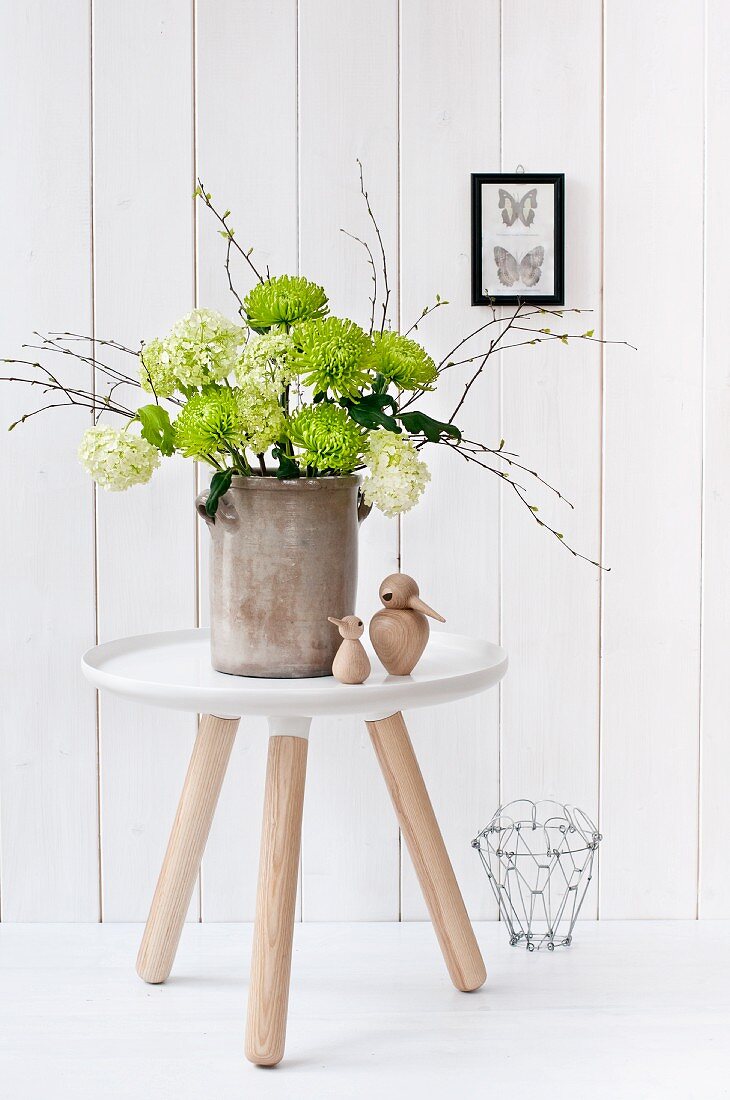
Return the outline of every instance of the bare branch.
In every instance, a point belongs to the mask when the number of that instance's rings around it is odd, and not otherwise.
[[[346,230],[341,228],[340,232],[354,240],[363,246],[366,250],[372,271],[373,295],[369,300],[371,303],[371,311],[369,335],[372,335],[374,327],[376,303],[377,299],[377,274],[374,259],[371,248],[367,242],[354,234]]]
[[[64,342],[78,341],[110,347],[135,357],[139,357],[141,353],[141,349],[136,351],[116,341],[89,336],[68,332],[50,332],[49,336]]]
[[[222,233],[243,258],[260,283],[266,282],[263,275],[259,272],[251,259],[252,249],[244,250],[235,239],[233,230],[228,223],[230,211],[221,214],[212,203],[211,194],[205,190],[202,180],[198,177],[198,185],[195,194],[203,200],[205,205],[213,214],[223,227]]]
[[[577,551],[565,541],[563,533],[559,531],[541,518],[537,513],[536,507],[530,504],[525,494],[524,487],[512,479],[504,472],[480,460],[473,455],[453,447],[451,449],[456,451],[468,462],[474,463],[498,477],[515,492],[522,505],[527,509],[536,523],[555,537],[566,550],[574,557],[582,560],[606,572],[610,571],[610,567],[605,567],[599,562]]]
[[[437,297],[436,301],[432,306],[424,307],[419,318],[401,335],[408,336],[413,331],[417,330],[420,323],[429,315],[433,313],[440,307],[448,305],[448,301]]]
[[[387,312],[390,296],[386,254],[381,232],[370,203],[368,193],[365,188],[362,162],[357,157],[357,163],[359,167],[360,185],[361,193],[366,205],[368,214],[375,231],[380,249],[384,284],[384,296],[382,310],[382,318],[380,328],[380,334],[384,331],[387,318]]]

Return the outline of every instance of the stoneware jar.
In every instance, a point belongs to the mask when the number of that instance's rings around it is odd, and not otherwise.
[[[211,658],[214,669],[225,673],[257,677],[296,678],[329,676],[340,639],[337,629],[328,622],[328,614],[340,618],[354,613],[358,566],[358,523],[368,511],[358,503],[360,477],[348,476],[278,481],[275,477],[234,476],[230,489],[221,499],[214,519],[205,512],[206,490],[197,497],[196,508],[211,532],[210,579]]]

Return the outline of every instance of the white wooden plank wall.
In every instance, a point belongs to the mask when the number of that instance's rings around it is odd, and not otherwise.
[[[700,817],[699,917],[722,918],[730,911],[730,876],[728,872],[728,778],[730,774],[730,739],[728,735],[730,708],[730,677],[728,673],[728,626],[730,615],[730,491],[725,478],[730,467],[730,368],[728,357],[724,298],[718,276],[730,254],[730,226],[723,214],[724,181],[730,161],[730,137],[726,106],[730,99],[730,72],[725,60],[730,39],[730,8],[720,0],[710,0],[706,12],[707,67],[705,77],[706,149],[705,172],[704,355],[705,429],[704,438],[703,497],[702,714]]]
[[[500,114],[489,106],[499,100],[500,18],[499,3],[468,2],[456,8],[434,1],[407,0],[401,6],[401,253],[402,319],[406,329],[439,294],[451,303],[425,319],[416,333],[441,359],[475,323],[468,297],[470,258],[468,217],[470,174],[478,164],[499,163]],[[418,579],[423,597],[447,619],[446,629],[497,637],[499,633],[499,485],[487,475],[449,453],[429,463],[433,479],[420,508],[402,519],[402,568]],[[494,915],[491,891],[470,842],[499,802],[499,692],[460,702],[448,715],[442,708],[408,715],[415,745],[470,912],[484,918]],[[499,380],[497,372],[478,388],[462,425],[470,438],[499,440]],[[402,914],[405,919],[425,919],[427,914],[410,860],[403,856]],[[464,380],[454,367],[429,405],[434,415],[450,415],[463,390]],[[443,56],[459,57],[459,67],[443,66]],[[439,232],[431,231],[436,209],[439,213]]]
[[[96,332],[134,345],[142,334],[160,335],[193,304],[194,260],[192,231],[193,127],[191,66],[193,22],[188,7],[173,0],[150,0],[123,5],[106,0],[93,5],[94,161],[94,293]],[[103,918],[111,920],[145,919],[192,743],[195,719],[129,704],[107,694],[100,700],[102,885]],[[195,625],[195,517],[191,503],[195,476],[190,464],[179,460],[162,466],[149,488],[118,495],[98,494],[99,640],[156,628],[169,629]]]
[[[581,807],[594,816],[598,810],[599,603],[600,577],[597,570],[573,557],[534,523],[514,495],[504,494],[502,530],[502,636],[511,658],[510,676],[504,681],[501,732],[502,796],[505,801],[535,791]],[[502,99],[503,123],[502,170],[565,171],[568,191],[567,205],[565,303],[595,310],[570,322],[580,330],[601,330],[601,5],[565,0],[536,6],[525,0],[504,4]],[[530,499],[585,555],[598,560],[600,551],[601,457],[601,365],[599,349],[586,343],[573,347],[553,342],[502,353],[502,432],[509,450],[517,451],[530,466],[546,473],[574,504],[574,512],[548,494],[530,489]],[[596,891],[585,901],[588,915],[596,916]],[[545,64],[524,65],[525,56],[544,57]],[[547,317],[545,324],[559,332],[561,321]],[[525,102],[539,104],[539,109],[525,113]],[[623,363],[635,366],[624,348]]]
[[[78,655],[95,641],[94,495],[75,458],[78,435],[91,423],[84,410],[75,410],[53,424],[53,409],[8,434],[0,430],[7,505],[2,519],[2,726],[0,734],[0,911],[5,920],[95,920],[99,917],[96,703],[80,675]],[[61,6],[47,0],[32,6],[4,5],[0,33],[0,123],[6,155],[0,218],[2,308],[0,318],[2,355],[22,355],[20,346],[41,326],[89,331],[92,324],[91,272],[90,21],[87,3],[78,1]],[[27,393],[4,386],[0,399],[3,427],[39,404]],[[61,376],[68,380],[77,373],[71,368]]]
[[[614,0],[607,7],[605,34],[605,172],[604,302],[606,332],[628,334],[641,351],[633,357],[612,346],[605,351],[603,554],[612,567],[603,584],[603,663],[601,761],[601,817],[608,841],[600,869],[600,912],[608,917],[694,917],[697,903],[702,477],[704,20],[703,5],[687,0],[662,9],[660,20],[654,6]],[[645,289],[631,273],[650,255],[652,275]],[[636,202],[638,179],[646,181],[652,201]],[[680,170],[680,186],[656,186]],[[681,256],[681,291],[674,261]]]
[[[600,575],[538,529],[515,498],[487,477],[436,455],[424,504],[399,525],[372,516],[363,528],[360,615],[374,611],[378,581],[401,563],[453,629],[503,638],[513,663],[502,690],[447,711],[411,715],[413,735],[471,912],[486,918],[495,912],[469,841],[499,801],[522,795],[557,796],[597,813],[606,838],[591,914],[606,917],[730,916],[724,803],[730,769],[727,684],[730,422],[721,274],[729,246],[722,202],[730,158],[726,119],[730,18],[721,0],[631,3],[627,0],[462,0],[144,0],[76,0],[64,5],[5,5],[0,30],[0,122],[8,167],[3,174],[0,349],[13,355],[34,328],[70,328],[135,342],[162,332],[196,302],[236,314],[223,272],[223,245],[207,212],[192,202],[195,173],[233,214],[237,233],[274,272],[300,270],[329,288],[334,311],[366,321],[370,275],[358,247],[338,231],[367,232],[355,161],[361,157],[390,258],[392,320],[407,326],[438,292],[452,303],[422,324],[418,333],[439,358],[480,314],[469,306],[469,172],[482,170],[566,172],[566,303],[596,310],[581,325],[640,347],[533,347],[507,353],[475,392],[463,422],[471,435],[507,445],[566,492],[575,512],[543,493],[533,498],[578,549],[612,567]],[[105,697],[99,704],[78,673],[78,655],[96,639],[205,622],[207,541],[192,512],[196,473],[184,463],[168,463],[149,487],[96,498],[73,454],[86,417],[50,413],[1,438],[6,476],[2,642],[3,710],[0,749],[0,914],[4,920],[124,920],[144,918],[194,734],[194,722]],[[300,914],[304,920],[422,919],[425,911],[365,733],[354,722],[332,722],[317,727],[311,741],[303,842]],[[265,752],[263,722],[243,722],[190,916],[207,920],[252,919]],[[7,422],[34,405],[26,394],[1,388],[0,407]],[[431,408],[450,412],[464,384],[455,368]]]

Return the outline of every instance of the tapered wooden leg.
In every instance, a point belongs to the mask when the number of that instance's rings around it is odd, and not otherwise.
[[[207,839],[239,723],[239,719],[225,719],[206,714],[201,720],[174,822],[137,959],[137,972],[147,983],[162,983],[170,974]]]
[[[368,728],[430,915],[453,984],[462,991],[471,991],[480,987],[486,979],[486,971],[413,748],[402,714],[399,712],[387,718],[366,723]]]
[[[253,1063],[264,1066],[275,1066],[284,1055],[298,870],[301,842],[301,830],[310,719],[271,720],[260,854],[258,887],[245,1046],[246,1056]]]

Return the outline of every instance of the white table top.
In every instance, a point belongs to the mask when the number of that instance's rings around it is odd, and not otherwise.
[[[363,685],[342,685],[331,677],[300,679],[267,679],[232,676],[214,671],[210,664],[209,630],[193,629],[144,635],[111,641],[92,648],[82,658],[82,671],[96,687],[165,708],[231,717],[253,715],[302,717],[354,714],[377,720],[401,710],[440,704],[476,694],[496,684],[507,670],[507,651],[490,642],[433,630],[423,657],[410,677],[389,676],[371,652],[372,674]]]

